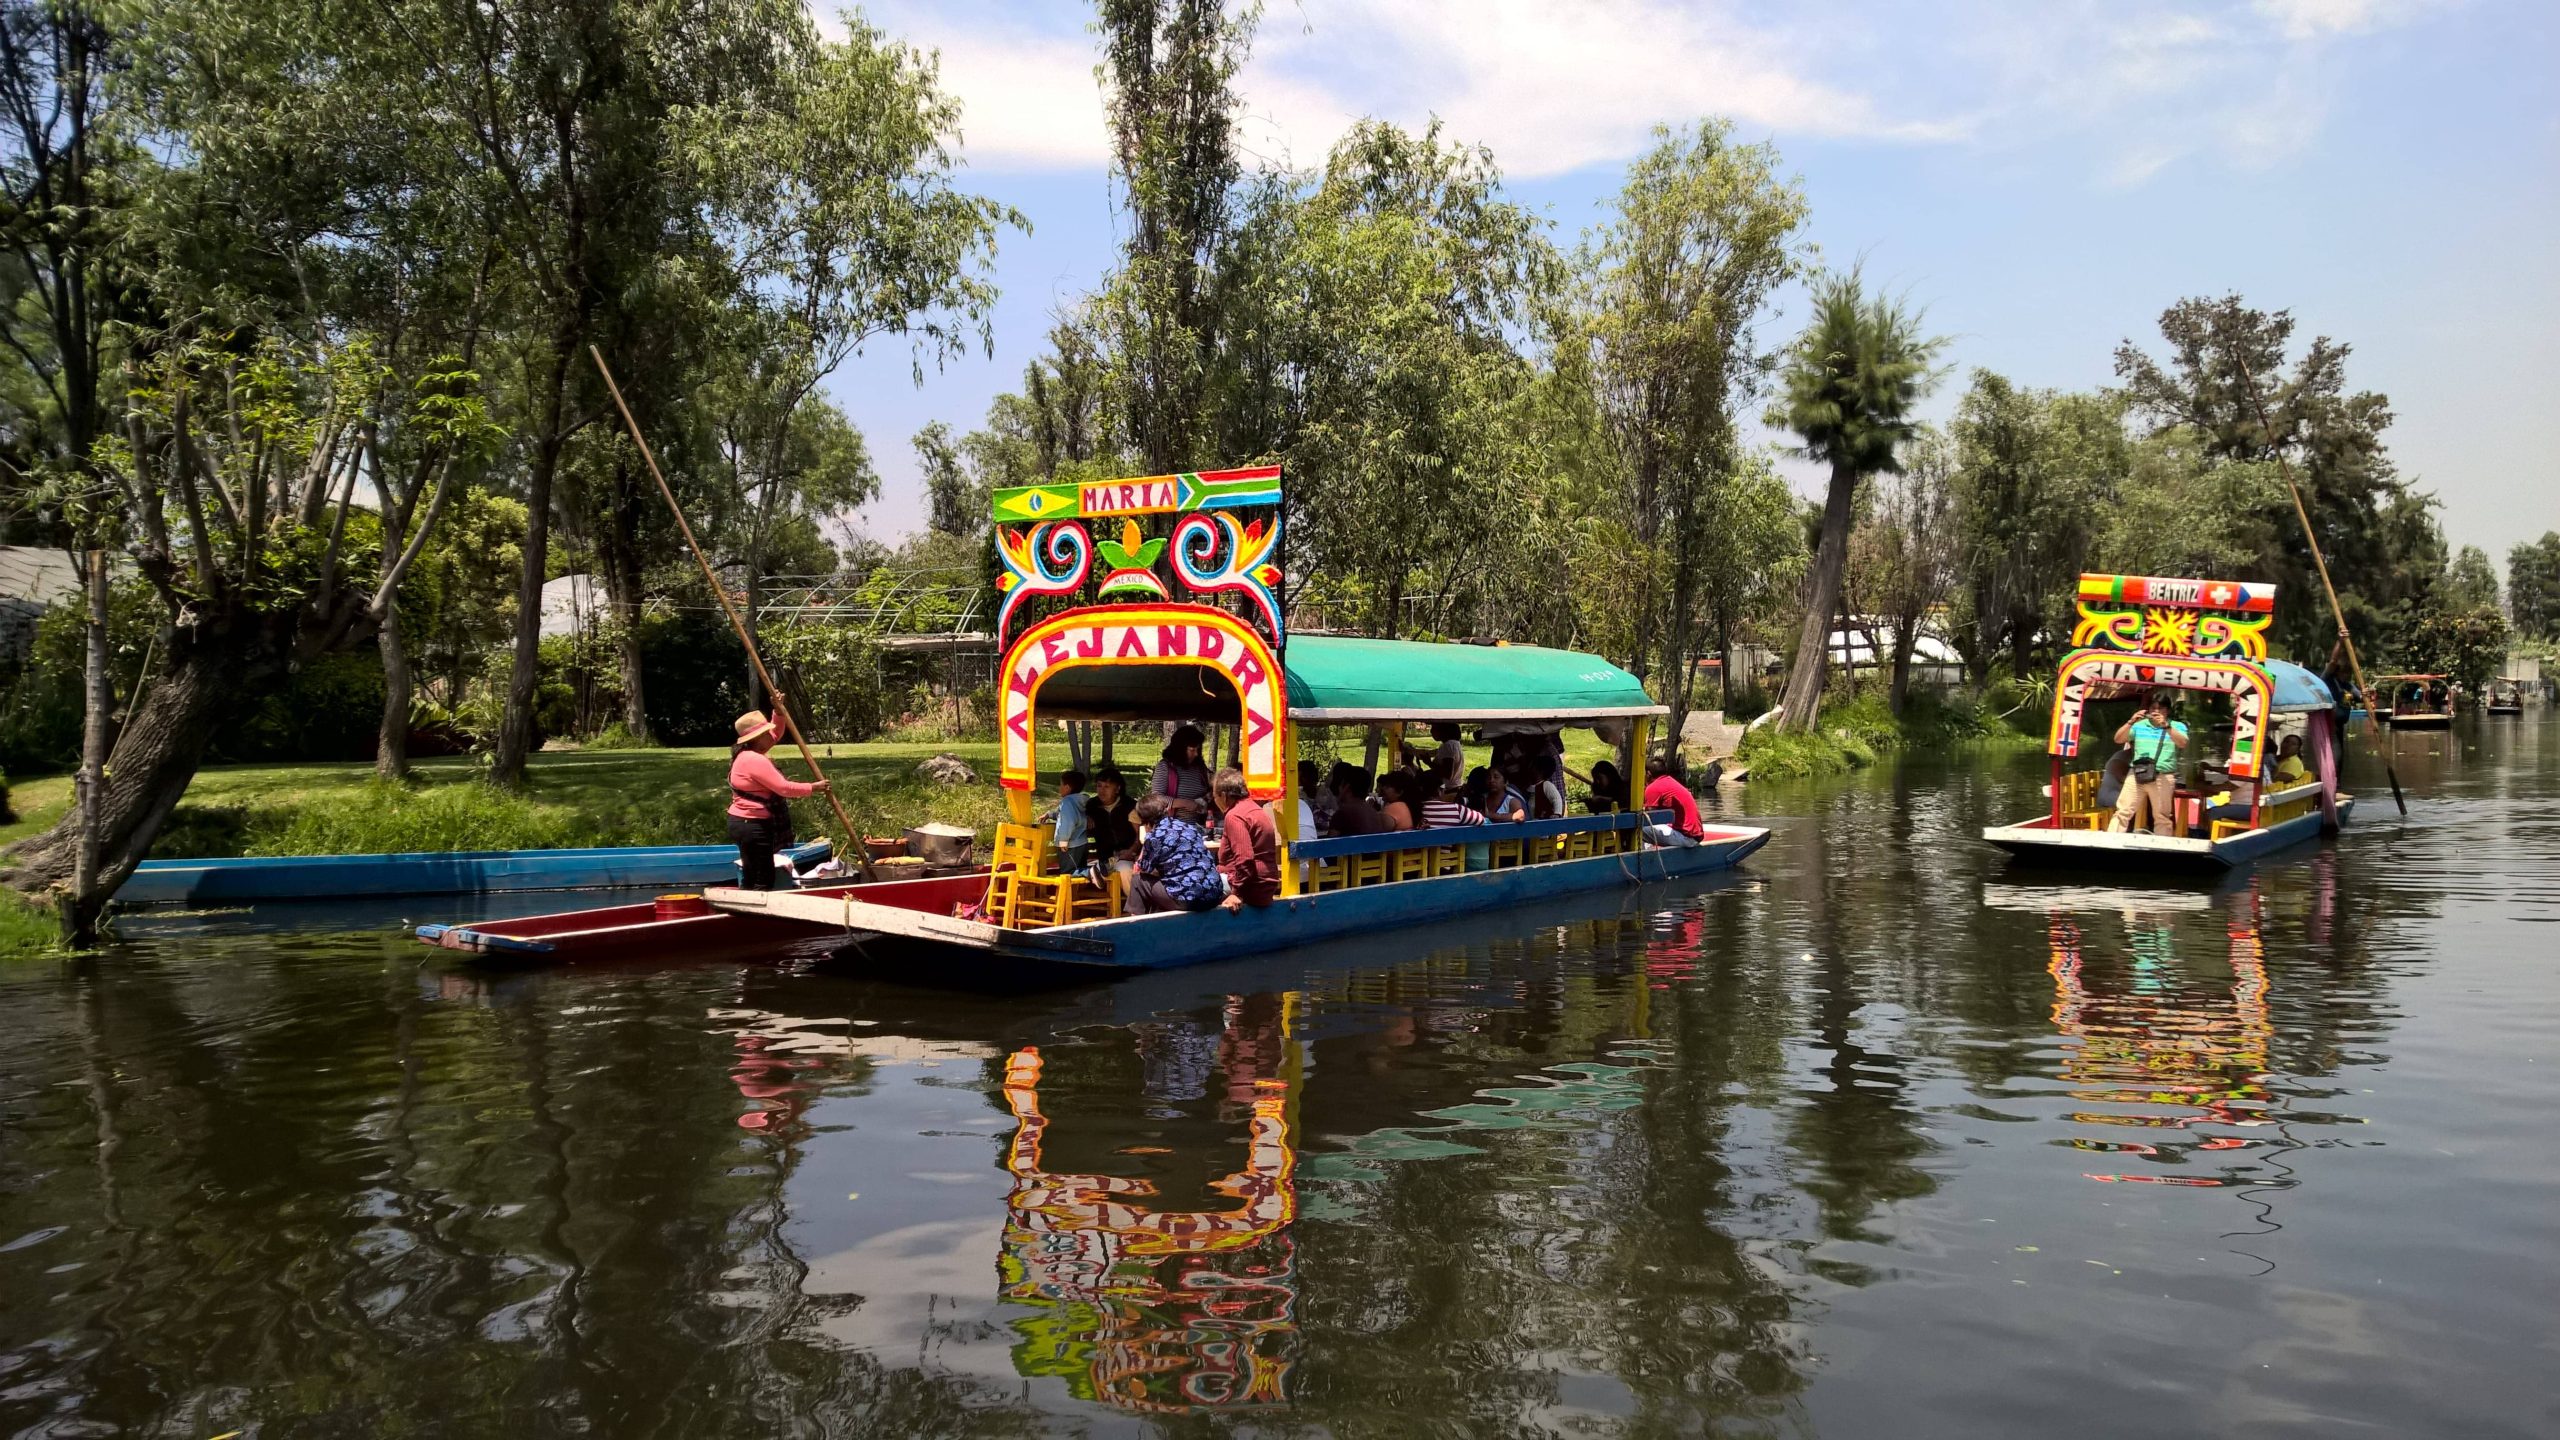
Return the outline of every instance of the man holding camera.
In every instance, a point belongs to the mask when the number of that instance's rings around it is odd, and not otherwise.
[[[2190,739],[2186,726],[2170,717],[2171,695],[2166,689],[2155,689],[2138,712],[2114,733],[2117,744],[2130,746],[2131,769],[2108,827],[2111,832],[2127,832],[2141,825],[2142,812],[2148,810],[2151,833],[2165,837],[2175,834],[2175,795],[2178,758]]]

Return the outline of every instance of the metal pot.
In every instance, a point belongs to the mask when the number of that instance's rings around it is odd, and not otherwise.
[[[933,865],[968,865],[973,862],[976,833],[968,828],[938,823],[930,823],[912,828],[906,832],[909,852]]]

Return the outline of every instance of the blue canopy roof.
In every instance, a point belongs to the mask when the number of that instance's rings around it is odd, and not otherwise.
[[[2273,682],[2272,710],[2277,713],[2300,712],[2332,709],[2335,702],[2332,692],[2321,678],[2302,666],[2289,661],[2270,659],[2260,663]]]

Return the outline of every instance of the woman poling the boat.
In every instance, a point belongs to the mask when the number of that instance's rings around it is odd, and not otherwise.
[[[805,783],[786,778],[767,755],[779,736],[779,724],[761,711],[751,710],[737,718],[729,783],[733,799],[727,811],[727,833],[739,849],[742,889],[772,890],[776,879],[775,854],[794,843],[788,801],[830,788],[827,780]],[[784,701],[776,696],[777,711]]]

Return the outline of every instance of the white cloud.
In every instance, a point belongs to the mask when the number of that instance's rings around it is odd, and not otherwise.
[[[2307,39],[2326,35],[2359,33],[2401,22],[2423,7],[2423,0],[2258,0],[2257,10],[2274,21],[2288,38]]]
[[[2330,107],[2318,54],[2333,40],[2401,23],[2447,0],[2255,0],[2247,9],[2141,0],[1946,0],[1932,7],[1823,8],[1818,16],[1768,0],[1273,0],[1241,77],[1243,148],[1260,159],[1312,165],[1356,118],[1374,116],[1413,126],[1438,116],[1454,139],[1487,144],[1510,175],[1536,177],[1621,161],[1642,147],[1653,125],[1726,115],[1748,135],[2004,149],[2065,143],[2086,151],[2086,170],[2109,184],[2135,184],[2195,156],[2249,168],[2275,163],[2312,141]],[[874,11],[888,30],[940,50],[946,86],[963,100],[965,154],[981,170],[1097,168],[1109,159],[1087,9],[1064,0],[1010,6],[993,0],[883,0]]]

